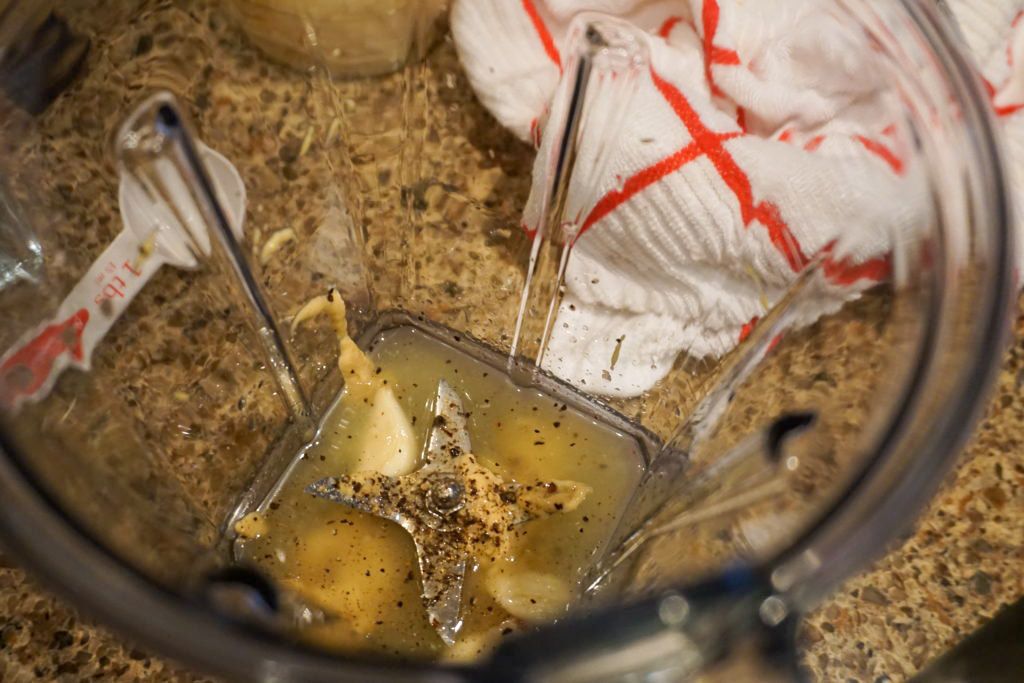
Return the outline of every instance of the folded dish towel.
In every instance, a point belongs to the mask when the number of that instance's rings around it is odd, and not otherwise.
[[[598,12],[635,27],[645,49],[647,64],[627,102],[589,90],[590,106],[622,107],[621,125],[614,131],[582,130],[578,167],[595,148],[607,146],[600,174],[582,173],[568,188],[565,216],[573,216],[574,247],[566,269],[565,293],[549,341],[544,366],[588,392],[616,396],[639,395],[668,373],[680,351],[696,357],[720,356],[735,345],[817,256],[826,281],[799,322],[811,322],[890,276],[893,241],[926,223],[929,208],[925,171],[913,154],[897,100],[861,34],[837,18],[825,2],[717,0],[458,0],[450,21],[460,57],[477,96],[504,126],[540,146],[533,187],[522,218],[525,230],[538,229],[544,190],[543,153],[558,134],[543,125],[568,63],[563,54],[573,18],[584,12]],[[1005,125],[1013,160],[1022,160],[1024,76],[1014,65],[1024,44],[1019,0],[962,1],[949,3],[990,87],[992,101]]]

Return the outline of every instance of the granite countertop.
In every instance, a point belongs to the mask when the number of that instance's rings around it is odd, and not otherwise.
[[[903,681],[1024,593],[1024,537],[1024,457],[1020,446],[1024,433],[1024,399],[1019,389],[1024,380],[1024,312],[1018,318],[1016,343],[1006,356],[987,414],[958,464],[909,537],[893,544],[892,549],[864,572],[847,580],[826,603],[806,618],[798,636],[812,681]],[[16,565],[14,559],[0,554],[0,680],[10,683],[41,679],[71,681],[93,678],[109,681],[201,681],[209,679],[141,648],[81,616],[72,606],[51,594]]]
[[[862,573],[847,580],[826,603],[806,618],[798,636],[812,680],[874,682],[905,680],[1024,593],[1024,537],[1024,457],[1020,446],[1024,435],[1024,398],[1019,389],[1024,380],[1024,312],[1019,316],[1015,345],[1007,354],[985,418],[956,467],[909,537],[894,544],[891,550]],[[108,681],[201,681],[211,680],[135,645],[82,616],[66,602],[55,597],[16,565],[14,559],[0,554],[0,680],[11,683],[41,679],[71,681],[93,678]]]
[[[913,532],[863,573],[847,580],[828,602],[806,617],[798,635],[806,668],[814,681],[903,681],[1024,593],[1024,460],[1020,442],[1024,435],[1024,312],[982,425]],[[237,136],[218,138],[215,144],[238,164],[243,176],[251,180],[249,230],[264,236],[286,224],[280,214],[301,217],[323,208],[312,204],[325,151],[310,143],[311,120],[330,120],[294,77],[243,53],[230,68],[220,45],[174,29],[177,19],[214,29],[203,1],[194,15],[177,11],[170,2],[148,2],[151,10],[108,44],[95,45],[78,96],[92,86],[108,106],[72,108],[66,121],[56,112],[43,119],[45,149],[57,160],[99,158],[112,122],[109,103],[126,103],[141,90],[139,75],[166,67],[165,56],[216,60],[231,78],[205,68],[191,71],[175,86],[190,91],[189,106],[201,129],[237,131]],[[254,465],[278,416],[256,412],[259,397],[238,368],[217,367],[217,357],[243,353],[233,346],[236,329],[216,318],[194,325],[181,322],[188,309],[174,308],[189,289],[181,275],[163,272],[120,323],[122,348],[97,351],[96,366],[142,378],[119,390],[118,410],[140,410],[169,395],[206,396],[209,404],[194,398],[180,410],[232,409],[216,416],[230,426],[215,443],[173,431],[145,432],[143,443],[157,444],[194,508],[213,521],[221,518],[234,474],[211,464],[210,452],[229,453],[239,472]],[[417,182],[408,190],[426,221],[440,200],[448,217],[456,212],[472,225],[474,237],[454,240],[445,255],[461,264],[458,279],[434,283],[416,295],[437,298],[437,315],[460,316],[494,294],[474,284],[486,272],[492,286],[515,290],[519,270],[512,261],[473,266],[495,241],[514,246],[516,234],[488,216],[515,214],[527,190],[529,155],[481,122],[482,111],[459,84],[453,53],[446,45],[432,67],[451,73],[435,96],[452,110],[452,129],[426,135],[430,150]],[[16,559],[0,553],[0,682],[37,680],[186,681],[208,680],[89,621],[17,567]],[[84,220],[60,237],[70,247],[58,278],[81,271],[118,227],[111,170],[100,165],[93,173],[78,172],[76,188],[53,187],[65,215]],[[174,360],[173,350],[150,343],[144,363],[127,350],[149,344],[146,339],[127,335],[158,314],[192,343],[210,349],[207,367],[182,369],[172,380],[151,370],[155,360]],[[295,220],[300,246],[289,245],[262,272],[276,283],[272,304],[282,311],[320,290],[317,282],[289,280],[289,265],[314,257],[316,226]],[[359,187],[373,187],[365,206],[367,224],[395,218],[377,209],[388,202],[381,189],[394,171],[356,144],[351,156]],[[70,25],[92,33],[126,12],[116,0],[85,4],[66,0]],[[329,333],[305,338],[297,353],[304,358],[333,345]],[[367,249],[385,274],[400,271],[387,266],[388,250],[376,244],[372,225]],[[226,126],[232,116],[259,120],[259,115],[280,109],[279,121],[245,127]],[[352,95],[384,97],[389,86]],[[468,164],[468,170],[439,167],[454,160]],[[155,300],[152,290],[162,288],[169,296]],[[499,330],[508,320],[491,320],[488,324]],[[110,467],[138,465],[113,462]]]

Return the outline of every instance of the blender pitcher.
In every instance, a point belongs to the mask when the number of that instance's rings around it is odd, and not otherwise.
[[[573,302],[609,303],[599,279],[625,271],[629,254],[590,218],[648,181],[615,176],[630,118],[646,115],[645,92],[660,92],[694,142],[665,163],[699,163],[728,179],[750,230],[770,229],[792,211],[824,201],[821,185],[778,179],[790,202],[780,209],[737,180],[730,163],[769,177],[780,156],[747,157],[696,119],[651,65],[673,57],[622,19],[591,11],[568,18],[554,94],[531,148],[496,122],[474,96],[448,29],[448,8],[428,0],[266,3],[262,0],[80,3],[53,2],[47,19],[10,12],[4,21],[60,22],[69,32],[42,64],[80,62],[73,80],[58,79],[46,101],[25,107],[26,78],[4,78],[1,171],[35,235],[39,274],[0,289],[0,540],[82,607],[172,656],[229,677],[247,680],[473,679],[616,680],[635,673],[664,681],[707,675],[796,675],[792,631],[798,617],[910,522],[945,473],[978,413],[999,362],[1011,301],[1013,245],[1004,177],[983,92],[946,19],[933,3],[822,2],[843,50],[871,64],[871,90],[849,108],[888,120],[882,164],[864,165],[837,154],[824,172],[846,199],[880,186],[877,218],[900,217],[883,253],[868,265],[840,239],[808,252],[771,233],[791,273],[777,281],[737,280],[764,310],[711,352],[699,334],[656,363],[632,345],[638,329],[627,317],[596,334]],[[381,433],[352,431],[360,396],[382,416]],[[474,538],[464,530],[496,509],[512,522]],[[641,287],[670,303],[677,283],[655,273]],[[381,559],[379,579],[361,593],[362,552]],[[786,127],[761,120],[742,133],[780,142]],[[382,448],[410,460],[384,471]],[[662,219],[714,224],[712,212]],[[668,316],[653,337],[680,335]],[[683,276],[719,281],[712,267]],[[67,70],[39,69],[35,81]],[[856,294],[832,296],[853,281]]]

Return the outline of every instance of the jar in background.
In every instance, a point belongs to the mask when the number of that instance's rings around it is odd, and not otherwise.
[[[323,61],[334,76],[368,76],[392,72],[408,62],[420,59],[438,34],[436,27],[446,8],[447,0],[231,0],[231,7],[244,31],[257,46],[274,59],[299,68]]]

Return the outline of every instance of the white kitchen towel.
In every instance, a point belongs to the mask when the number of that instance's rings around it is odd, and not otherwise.
[[[565,294],[550,339],[544,366],[589,392],[628,397],[649,389],[668,372],[679,353],[717,357],[732,348],[816,255],[823,254],[826,284],[803,322],[833,310],[890,275],[893,240],[925,223],[929,209],[924,174],[909,149],[899,107],[862,34],[834,17],[824,2],[712,0],[458,0],[450,21],[460,57],[477,95],[499,121],[520,136],[540,145],[533,186],[523,217],[524,229],[535,230],[540,221],[545,151],[555,136],[544,131],[544,120],[566,67],[562,54],[573,17],[584,11],[603,12],[640,29],[649,60],[632,97],[622,103],[609,93],[606,105],[626,108],[614,136],[603,130],[583,131],[577,168],[595,158],[597,149],[609,145],[600,177],[570,184],[565,208],[575,219],[576,243],[567,266]],[[965,39],[979,55],[997,109],[1010,125],[1020,126],[1021,80],[1013,65],[1021,31],[1010,31],[1022,0],[988,0],[994,9],[988,13],[965,1],[950,5],[964,26]],[[601,107],[602,93],[587,92]]]

